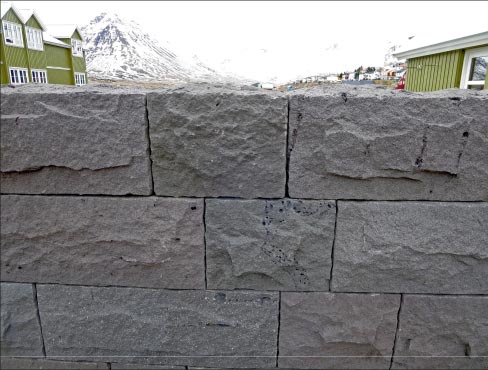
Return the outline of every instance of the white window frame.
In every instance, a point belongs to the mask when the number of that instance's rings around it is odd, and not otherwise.
[[[468,80],[471,67],[472,59],[477,57],[484,56],[488,55],[488,47],[483,47],[467,50],[466,50],[463,63],[463,68],[461,78],[460,88],[467,89],[469,85],[485,85],[486,77],[484,81],[470,81]]]
[[[31,80],[33,83],[48,84],[47,73],[47,71],[46,70],[36,69],[32,69],[31,72]]]
[[[34,50],[38,50],[42,51],[44,50],[43,46],[43,42],[42,31],[38,29],[26,26],[25,28],[26,32],[26,36],[28,48]]]
[[[9,77],[11,84],[16,85],[24,84],[29,83],[29,76],[28,69],[24,68],[14,67],[10,67],[9,70]],[[13,76],[12,75],[14,74],[14,78],[12,78]]]
[[[75,85],[77,86],[81,86],[86,85],[86,77],[85,73],[74,72],[75,78]]]
[[[75,39],[71,39],[72,51],[72,55],[78,57],[83,57],[82,42],[82,41]]]
[[[20,24],[7,21],[2,21],[2,33],[4,34],[4,38],[5,44],[9,46],[20,47],[24,47],[22,25]],[[7,41],[9,38],[12,42]]]

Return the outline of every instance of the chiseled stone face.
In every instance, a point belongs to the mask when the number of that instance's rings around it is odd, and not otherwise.
[[[149,195],[152,190],[148,149],[147,125],[144,94],[94,91],[82,92],[64,87],[41,87],[39,92],[2,90],[1,117],[1,169],[2,193],[53,194],[130,194]]]
[[[485,229],[488,224],[488,203],[390,202],[347,202],[339,201],[338,207],[337,231],[334,254],[334,267],[332,275],[332,291],[414,293],[488,294],[488,234]]]
[[[287,114],[287,100],[285,96],[269,93],[220,89],[210,88],[189,88],[182,90],[148,93],[148,108],[155,194],[159,195],[174,196],[227,196],[247,198],[268,197],[276,198],[284,196],[285,189]]]
[[[108,366],[107,363],[88,362],[79,362],[61,361],[37,358],[1,358],[1,368],[11,370],[60,370],[67,370],[71,369],[76,370],[108,370]]]
[[[318,293],[304,293],[282,292],[279,349],[279,368],[334,369],[388,369],[390,364],[397,322],[397,315],[400,304],[400,295]]]
[[[400,313],[399,328],[393,365],[392,369],[488,369],[488,296],[483,297],[479,296],[437,296],[405,295]]]
[[[193,199],[169,199],[153,197],[141,198],[38,196],[21,196],[9,195],[1,197],[2,208],[1,217],[1,276],[3,280],[78,284],[87,285],[111,285],[187,289],[201,289],[205,288],[204,252],[203,200]]]
[[[289,194],[295,198],[393,200],[488,200],[488,127],[486,119],[488,115],[488,95],[456,90],[446,90],[441,92],[417,93],[347,86],[338,88],[295,92],[290,96],[289,173]]]
[[[34,299],[33,289],[31,284],[2,283],[0,285],[1,322],[0,337],[1,356],[43,356],[41,332],[37,315],[37,310]]]
[[[208,289],[252,289],[308,291],[329,289],[331,258],[336,210],[334,201],[314,201],[285,199],[281,200],[213,200],[206,200],[206,227],[207,279]]]
[[[119,362],[118,356],[127,356],[125,361],[181,366],[232,367],[273,367],[276,362],[278,319],[278,293],[238,292],[224,292],[197,290],[176,291],[132,288],[110,288],[49,285],[38,285],[39,307],[45,341],[47,356],[96,356],[99,361]]]

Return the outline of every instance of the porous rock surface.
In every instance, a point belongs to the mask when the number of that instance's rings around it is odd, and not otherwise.
[[[249,91],[232,91],[211,87],[194,87],[181,90],[170,90],[148,93],[148,114],[150,126],[151,154],[153,166],[154,190],[157,195],[174,196],[194,196],[201,197],[210,196],[251,198],[264,197],[284,197],[285,188],[287,113],[287,100],[285,96],[278,94]]]
[[[78,90],[57,86],[50,86],[37,89],[33,87],[22,87],[13,89],[3,88],[1,103],[1,177],[3,193],[91,194],[132,194],[149,195],[152,190],[145,104],[145,95],[141,93],[107,90]]]
[[[1,219],[1,279],[9,281],[23,281],[95,285],[114,285],[188,289],[204,289],[204,248],[203,201],[196,199],[168,199],[152,197],[138,198],[44,196],[3,195],[1,199],[2,206]]]
[[[117,362],[117,356],[125,356],[126,361],[182,366],[235,367],[240,368],[273,367],[276,361],[278,318],[278,293],[240,292],[224,292],[196,290],[161,290],[113,287],[109,288],[50,285],[38,285],[39,310],[42,324],[47,356],[75,356],[96,356],[101,361]]]
[[[2,357],[1,360],[1,368],[5,370],[77,370],[109,370],[107,363],[87,362],[76,362],[52,360],[41,358],[24,358]]]
[[[311,293],[304,293],[282,292],[280,333],[279,346],[279,368],[326,369],[388,369],[390,364],[397,322],[397,315],[400,305],[400,295],[357,294]]]
[[[396,202],[348,202],[338,201],[338,213],[337,232],[334,253],[334,267],[331,286],[333,291],[413,293],[488,294],[488,234],[485,229],[488,224],[488,203]]]
[[[393,365],[392,369],[488,369],[488,296],[469,297],[465,296],[437,296],[405,295],[400,314],[400,321]]]
[[[329,289],[332,247],[334,236],[335,214],[335,201],[313,201],[288,199],[276,200],[218,200],[208,199],[206,203],[206,241],[207,281],[209,289],[252,289],[308,291]]]
[[[431,93],[417,93],[386,90],[379,88],[355,88],[348,85],[329,89],[313,89],[290,94],[290,126],[288,140],[289,170],[289,195],[294,198],[391,200],[395,199],[464,200],[488,200],[488,100],[488,92],[474,92],[455,89]]]
[[[2,282],[0,285],[1,301],[1,314],[0,343],[1,353],[2,357],[15,356],[43,356],[41,334],[34,297],[33,289],[31,284],[24,284],[6,283]]]

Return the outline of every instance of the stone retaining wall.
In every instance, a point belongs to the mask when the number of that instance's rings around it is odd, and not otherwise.
[[[289,94],[201,85],[158,91],[128,90],[98,87],[83,88],[26,86],[1,89],[1,364],[3,369],[195,369],[199,368],[320,369],[487,369],[488,363],[488,93],[455,90],[424,94],[349,86],[293,92]]]

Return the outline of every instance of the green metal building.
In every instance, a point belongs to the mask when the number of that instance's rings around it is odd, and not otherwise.
[[[0,84],[42,83],[72,85],[83,85],[87,83],[86,64],[84,52],[82,48],[83,37],[75,25],[51,26],[47,27],[42,22],[34,10],[20,10],[10,4],[1,3],[1,19],[2,23],[0,39]]]
[[[484,32],[420,47],[412,48],[393,54],[397,59],[407,59],[406,91],[432,91],[450,88],[475,89],[479,90],[488,89],[488,76],[487,72],[488,58],[488,32]]]

